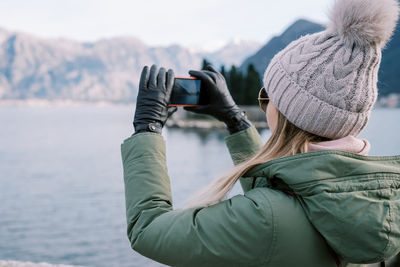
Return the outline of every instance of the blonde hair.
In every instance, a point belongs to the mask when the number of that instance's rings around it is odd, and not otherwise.
[[[188,199],[185,208],[208,206],[215,204],[223,200],[234,185],[242,175],[255,166],[268,161],[274,159],[301,153],[306,153],[308,144],[314,142],[318,142],[330,140],[330,139],[312,134],[300,129],[291,123],[278,111],[278,116],[277,125],[271,136],[258,153],[257,153],[249,159],[241,163],[230,170],[201,190]]]

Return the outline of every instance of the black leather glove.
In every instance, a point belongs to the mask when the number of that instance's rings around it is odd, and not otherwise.
[[[249,128],[251,124],[246,115],[235,103],[228,89],[225,79],[222,74],[217,71],[216,69],[209,65],[208,65],[205,70],[200,71],[190,70],[189,74],[200,79],[202,83],[201,84],[202,90],[206,91],[207,104],[202,106],[194,107],[186,107],[183,109],[197,113],[210,115],[225,123],[230,134]]]
[[[163,127],[168,117],[174,113],[177,109],[177,107],[168,107],[168,105],[174,82],[174,73],[172,69],[169,69],[167,73],[164,67],[158,70],[157,65],[152,65],[150,71],[147,65],[142,70],[139,86],[139,89],[136,103],[136,107],[133,124],[135,130],[135,134],[141,132],[152,132],[161,133]]]

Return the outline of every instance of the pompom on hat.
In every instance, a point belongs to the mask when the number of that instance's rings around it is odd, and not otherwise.
[[[399,5],[397,0],[336,0],[330,13],[331,21],[326,30],[302,37],[294,41],[274,56],[264,74],[263,83],[271,101],[284,116],[292,123],[303,130],[321,136],[336,139],[350,135],[357,136],[367,123],[372,109],[377,99],[377,79],[381,56],[381,51],[390,39],[396,26],[399,14]]]

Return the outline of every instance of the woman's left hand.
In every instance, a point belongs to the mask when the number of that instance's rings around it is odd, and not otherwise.
[[[168,72],[163,68],[158,69],[157,65],[152,65],[149,71],[148,65],[143,68],[141,75],[138,94],[136,103],[136,107],[133,124],[135,129],[135,133],[143,132],[147,131],[152,132],[161,133],[163,127],[169,116],[177,110],[177,107],[168,107],[170,97],[174,83],[174,73],[172,69],[169,69]]]

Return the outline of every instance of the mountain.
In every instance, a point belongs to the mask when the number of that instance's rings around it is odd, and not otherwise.
[[[206,57],[215,64],[238,64],[246,57],[254,52],[259,48],[259,44],[253,42],[235,41],[228,44],[218,51],[205,53],[198,52],[194,53],[188,49],[177,45],[172,45],[164,47],[150,47],[138,39],[129,37],[106,39],[91,43],[82,43],[66,39],[45,39],[23,33],[15,33],[0,29],[0,99],[30,99],[35,98],[53,100],[100,101],[122,102],[134,100],[137,95],[137,90],[141,71],[144,65],[156,64],[168,68],[172,68],[177,76],[188,76],[188,70],[201,68],[202,59]]]
[[[244,60],[240,68],[243,72],[247,71],[248,65],[253,64],[260,75],[261,79],[270,61],[274,55],[284,48],[291,42],[297,39],[303,35],[310,34],[324,30],[324,26],[302,19],[297,21],[290,26],[279,36],[274,37],[258,51],[253,55]],[[400,78],[399,74],[400,64],[400,23],[399,23],[393,36],[391,41],[387,44],[386,48],[382,50],[382,59],[378,75],[378,91],[380,96],[385,96],[394,93],[400,94]]]
[[[193,55],[188,49],[175,45],[164,47],[151,47],[134,38],[120,38],[106,39],[91,43],[81,43],[65,39],[43,39],[24,33],[11,33],[0,29],[0,81],[0,99],[27,99],[36,98],[53,100],[58,99],[63,99],[85,101],[110,101],[115,102],[130,101],[136,97],[140,73],[144,65],[158,64],[167,68],[173,68],[177,75],[187,75],[188,68],[200,68],[202,58],[198,55]]]
[[[324,26],[302,19],[295,22],[290,26],[279,36],[274,37],[266,44],[259,50],[253,55],[249,57],[241,64],[240,68],[242,72],[246,72],[249,64],[253,64],[259,74],[262,76],[271,59],[272,59],[275,54],[287,46],[291,42],[306,34],[313,33],[324,30]]]

